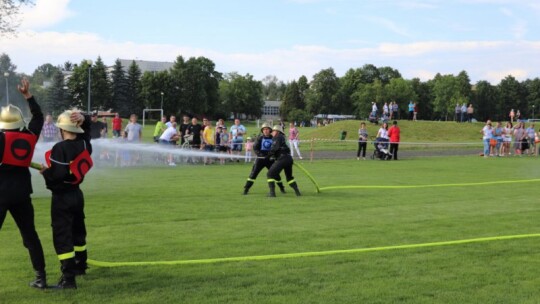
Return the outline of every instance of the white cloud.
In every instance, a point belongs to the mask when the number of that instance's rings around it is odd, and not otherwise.
[[[70,0],[37,0],[34,6],[23,7],[21,27],[23,29],[37,30],[49,27],[58,23],[75,14],[68,9],[68,7]]]
[[[3,52],[7,53],[20,72],[31,74],[36,67],[45,63],[60,65],[67,61],[78,63],[85,58],[94,60],[100,55],[105,63],[112,66],[116,58],[164,61],[174,61],[178,55],[189,57],[206,56],[216,63],[216,69],[224,73],[236,71],[242,74],[250,73],[260,80],[267,75],[276,75],[280,80],[289,81],[305,75],[309,78],[322,69],[333,67],[337,75],[341,76],[350,68],[360,67],[367,63],[379,66],[389,66],[397,69],[407,78],[417,77],[423,80],[431,79],[436,73],[447,74],[456,74],[463,70],[467,71],[473,82],[484,79],[496,84],[509,73],[521,81],[527,77],[533,78],[540,76],[540,41],[428,41],[409,43],[384,43],[373,46],[344,49],[339,49],[318,45],[297,45],[286,48],[251,53],[245,52],[223,52],[216,50],[195,48],[187,46],[168,44],[140,44],[129,41],[111,41],[92,33],[24,32],[13,38],[0,38]]]
[[[374,23],[385,28],[391,32],[401,36],[407,37],[411,38],[411,35],[404,26],[396,24],[396,23],[389,19],[380,17],[373,17],[369,16],[371,17],[366,17],[367,20],[369,20]]]

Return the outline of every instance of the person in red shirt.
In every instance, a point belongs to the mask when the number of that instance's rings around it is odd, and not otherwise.
[[[399,143],[400,141],[400,130],[397,124],[397,121],[393,121],[393,125],[392,126],[388,131],[388,136],[390,140],[390,148],[389,152],[393,155],[393,159],[395,160],[399,159],[397,157]]]
[[[116,113],[115,116],[112,121],[113,133],[113,137],[120,137],[121,132],[122,128],[122,119],[120,118],[118,113]]]

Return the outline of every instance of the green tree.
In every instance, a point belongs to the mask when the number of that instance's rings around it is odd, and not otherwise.
[[[129,107],[128,92],[128,81],[123,67],[119,59],[117,59],[111,73],[111,94],[112,92],[111,101],[111,106],[115,111],[119,111],[119,109]]]
[[[389,82],[384,88],[386,97],[388,101],[395,101],[398,105],[408,105],[408,102],[411,100],[418,103],[418,98],[412,84],[412,81],[406,80],[402,78],[392,78]],[[402,117],[400,112],[399,117]]]
[[[186,61],[179,55],[171,71],[172,78],[171,88],[175,89],[173,94],[179,96],[179,105],[183,111],[196,114],[212,115],[216,110],[219,103],[219,82],[222,77],[221,73],[216,71],[214,62],[207,58],[203,57],[191,58]]]
[[[144,107],[143,101],[140,96],[141,86],[141,77],[142,73],[139,67],[133,60],[128,69],[127,78],[127,85],[128,89],[127,92],[127,96],[128,104],[124,105],[120,105],[120,107],[118,110],[122,116],[122,117],[126,117],[131,114],[136,113],[136,114],[141,113]]]
[[[503,119],[501,108],[499,93],[496,87],[491,85],[488,81],[478,81],[475,86],[474,94],[475,98],[475,102],[474,106],[476,109],[474,114],[476,119],[481,121],[485,121],[489,119],[495,120],[499,120]]]
[[[78,65],[74,65],[71,76],[69,78],[67,84],[71,98],[72,102],[71,106],[79,107],[79,108],[87,110],[88,106],[88,92],[89,72],[91,76],[91,65],[89,61],[84,60]]]
[[[65,86],[64,74],[61,70],[57,69],[52,78],[51,85],[47,88],[46,93],[46,98],[43,104],[43,109],[44,113],[49,113],[54,116],[59,115],[62,111],[67,110],[70,106],[70,101]]]
[[[268,100],[276,101],[282,100],[284,94],[287,86],[274,75],[269,75],[262,79],[263,91],[263,99]]]
[[[102,61],[101,57],[98,57],[92,70],[91,89],[92,104],[92,108],[95,109],[107,110],[112,108],[111,97],[111,85],[107,75],[107,68]]]
[[[262,99],[262,83],[253,79],[253,76],[249,74],[243,76],[236,73],[228,73],[220,84],[220,97],[226,109],[233,113],[233,117],[238,117],[242,114],[244,114],[250,118],[259,118],[262,114],[262,109],[264,105],[264,101]]]
[[[499,92],[499,100],[500,106],[498,109],[502,117],[508,120],[508,114],[511,109],[518,110],[526,112],[527,105],[526,100],[526,91],[523,87],[513,76],[509,75],[502,80],[497,87]]]
[[[340,84],[338,92],[336,97],[338,101],[340,111],[338,112],[341,114],[352,114],[351,112],[354,106],[352,105],[354,104],[352,96],[363,84],[362,81],[362,73],[360,69],[349,69],[344,76],[339,79]]]
[[[526,98],[529,112],[527,113],[528,117],[534,118],[538,116],[537,115],[539,110],[540,102],[540,78],[535,78],[531,80],[527,80],[522,83],[527,93],[527,97]]]
[[[50,81],[51,81],[53,77],[60,69],[59,67],[56,67],[49,63],[47,63],[37,67],[34,71],[32,75],[32,84],[40,85],[44,85],[45,82]]]
[[[368,118],[372,108],[372,102],[378,103],[377,104],[380,109],[382,103],[387,100],[383,85],[380,80],[376,79],[373,83],[369,83],[360,85],[358,89],[353,93],[352,98],[353,104],[355,109],[355,113],[358,117],[366,119]]]
[[[458,78],[452,75],[443,75],[437,74],[433,81],[434,112],[443,120],[453,119],[453,117],[456,104],[460,105],[469,101],[467,97],[463,96],[460,90],[460,86],[461,84]]]
[[[305,109],[305,105],[302,99],[301,93],[297,81],[293,81],[288,85],[284,94],[282,102],[280,106],[280,115],[283,120],[294,121],[290,116],[292,111],[299,109]]]
[[[362,75],[362,83],[367,84],[372,83],[376,80],[379,79],[380,81],[379,69],[375,66],[372,64],[366,64],[359,69]]]
[[[389,84],[392,79],[402,78],[402,77],[398,70],[394,69],[390,67],[386,66],[387,67],[379,67],[378,70],[378,77],[384,85]]]
[[[339,80],[332,68],[322,70],[314,75],[310,87],[309,93],[306,97],[306,103],[307,111],[312,114],[332,114],[339,110],[339,105],[336,104],[336,95],[339,89]]]
[[[432,93],[432,88],[428,82],[421,82],[419,78],[413,78],[411,81],[411,85],[417,97],[411,101],[416,102],[418,110],[419,116],[423,119],[431,120],[435,118],[433,109],[433,105],[432,100],[433,100]],[[408,100],[407,102],[400,104],[400,117],[407,117],[405,116],[401,116],[408,112]]]
[[[305,97],[310,87],[309,84],[309,82],[306,76],[302,75],[298,80],[297,82],[302,101],[303,102],[305,103]]]
[[[141,91],[140,95],[146,108],[153,109],[160,109],[161,103],[161,92],[164,92],[164,112],[167,113],[177,114],[170,106],[166,101],[169,101],[165,97],[169,91],[170,76],[169,71],[152,72],[148,71],[142,75],[141,80]]]
[[[470,79],[466,71],[461,71],[456,78],[457,78],[458,84],[459,94],[463,97],[469,101],[471,97],[472,92],[471,87]]]

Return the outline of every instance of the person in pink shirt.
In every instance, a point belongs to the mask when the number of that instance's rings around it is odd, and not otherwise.
[[[397,124],[397,121],[393,121],[393,124],[388,131],[388,136],[390,140],[390,148],[389,152],[393,155],[393,160],[398,160],[397,156],[400,139],[400,130]]]
[[[298,155],[299,159],[303,159],[302,158],[300,151],[298,147],[299,139],[299,132],[296,127],[294,123],[290,123],[289,132],[289,144],[291,151],[291,157],[295,157],[294,156],[295,149]]]

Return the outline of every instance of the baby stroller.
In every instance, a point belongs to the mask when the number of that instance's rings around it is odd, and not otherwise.
[[[378,123],[378,119],[376,115],[372,112],[372,114],[371,112],[368,119],[370,123],[377,125]]]
[[[375,149],[373,154],[370,159],[390,160],[392,158],[392,154],[388,151],[389,145],[389,139],[378,137],[373,142]]]

